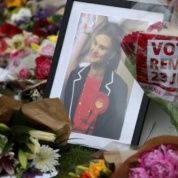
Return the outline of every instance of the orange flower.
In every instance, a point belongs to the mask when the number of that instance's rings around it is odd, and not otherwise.
[[[16,7],[20,7],[24,5],[26,1],[27,0],[5,0],[5,5],[6,3],[7,8]]]
[[[102,170],[103,171],[107,169],[107,168],[105,164],[104,160],[98,160],[100,161],[95,162],[97,163],[91,162],[89,166],[89,170],[88,171],[91,177],[92,178],[98,178]]]

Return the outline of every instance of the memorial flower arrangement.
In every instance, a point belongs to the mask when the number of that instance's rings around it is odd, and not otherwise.
[[[59,164],[58,160],[60,156],[59,149],[53,148],[50,144],[55,142],[56,135],[52,133],[39,130],[35,130],[32,128],[26,126],[14,125],[10,127],[0,122],[0,175],[16,175],[17,178],[32,178],[38,175],[42,175],[45,173],[57,173],[56,168]]]
[[[59,172],[60,153],[60,149],[68,139],[70,132],[70,128],[68,116],[65,110],[63,105],[59,99],[43,99],[39,101],[29,102],[24,104],[19,101],[17,101],[8,96],[1,96],[0,99],[0,177],[7,175],[12,176],[16,176],[16,178],[35,178],[35,176],[52,177],[56,176]]]
[[[113,178],[164,178],[162,177],[174,178],[178,177],[178,137],[176,136],[171,136],[165,135],[163,136],[159,136],[151,139],[147,141],[144,145],[140,147],[136,153],[128,158],[119,166],[117,170],[113,176]]]
[[[176,178],[178,175],[178,152],[177,148],[173,145],[166,145],[162,144],[164,145],[159,145],[158,147],[154,148],[150,151],[147,152],[140,155],[138,159],[138,164],[137,166],[130,169],[129,174],[129,178],[143,177],[144,178],[158,178],[163,177]]]

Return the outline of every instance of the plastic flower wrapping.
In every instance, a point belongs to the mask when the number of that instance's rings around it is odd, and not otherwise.
[[[178,30],[177,23],[178,17],[174,14],[177,13],[177,7],[178,0],[173,0],[171,1],[167,1],[168,7],[173,8],[174,13],[170,19],[165,21],[159,21],[155,23],[150,25],[145,29],[141,31],[132,31],[126,34],[125,35],[122,40],[121,46],[126,56],[126,64],[128,68],[140,85],[144,90],[148,97],[155,101],[170,115],[171,121],[174,125],[178,131],[178,119],[177,115],[178,111],[177,96],[178,98],[177,91],[177,61],[178,58],[177,53],[178,49],[177,48],[178,37],[177,34]]]
[[[40,98],[42,94],[40,89],[38,89],[42,87],[33,87],[30,92],[22,93],[27,87],[35,85],[39,83],[39,86],[41,86],[40,82],[46,80],[49,74],[50,69],[57,38],[61,24],[62,18],[62,14],[58,13],[59,8],[55,6],[47,4],[42,6],[39,2],[21,0],[17,1],[0,0],[0,14],[2,18],[0,20],[0,82],[1,88],[0,92],[4,94],[4,91],[9,90],[12,95],[18,95],[20,99],[23,96],[30,100],[35,100],[36,98]],[[25,85],[21,85],[22,82],[27,84]],[[43,82],[43,87],[46,82]],[[12,92],[11,88],[15,89]],[[34,90],[37,89],[38,93]]]
[[[37,176],[47,178],[56,176],[58,173],[60,176],[60,165],[59,160],[60,156],[60,147],[67,141],[70,131],[69,121],[68,116],[61,102],[57,99],[46,99],[38,101],[31,102],[24,104],[19,101],[17,101],[8,96],[2,96],[0,99],[0,176],[16,176],[16,178],[34,178]],[[47,105],[49,109],[45,109]]]
[[[178,176],[178,138],[175,136],[160,136],[151,139],[148,141],[142,146],[140,148],[136,153],[128,158],[119,166],[117,170],[113,176],[113,178],[161,178],[165,177],[172,178],[177,178]]]

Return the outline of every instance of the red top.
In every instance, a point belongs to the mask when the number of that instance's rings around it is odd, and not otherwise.
[[[94,106],[95,99],[97,96],[98,95],[101,84],[102,81],[93,77],[88,76],[86,79],[84,86],[84,87],[80,96],[75,112],[73,122],[74,120],[73,127],[73,131],[81,133],[88,133],[88,131],[91,125],[95,122],[97,115],[98,114],[94,114],[93,109],[93,104]],[[92,117],[89,116],[93,115],[92,116]]]

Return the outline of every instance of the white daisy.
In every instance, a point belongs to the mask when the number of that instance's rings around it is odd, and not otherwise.
[[[58,153],[59,150],[57,149],[58,150],[53,150],[52,148],[47,145],[42,145],[40,148],[39,152],[35,155],[35,157],[32,162],[32,165],[36,168],[38,169],[42,172],[55,172],[56,170],[55,166],[59,165],[58,160],[58,159],[60,156]]]

